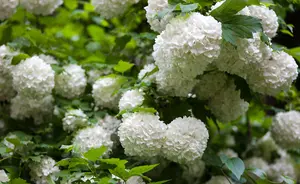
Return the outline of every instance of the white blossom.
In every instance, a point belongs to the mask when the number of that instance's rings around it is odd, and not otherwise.
[[[41,54],[37,56],[40,57],[43,61],[44,59],[44,63],[45,62],[48,64],[58,64],[57,60],[52,56],[43,54]]]
[[[159,120],[159,116],[153,115],[149,113],[137,112],[132,114],[128,114],[123,117],[123,122],[120,126],[118,133],[119,137],[120,137],[120,141],[125,151],[125,154],[131,156],[136,156],[149,158],[160,155],[162,145],[164,141],[165,133],[167,126],[163,122]]]
[[[75,64],[71,64],[63,67],[64,71],[55,77],[55,89],[56,93],[64,97],[69,99],[73,98],[78,97],[84,93],[87,84],[87,80],[86,78],[84,68],[83,70],[81,66]]]
[[[146,184],[143,180],[143,178],[139,176],[133,176],[129,178],[126,182],[126,184]]]
[[[297,178],[296,174],[296,170],[293,164],[291,159],[289,158],[279,158],[281,159],[276,159],[274,163],[269,166],[269,168],[267,172],[267,176],[272,180],[278,182],[283,182],[283,179],[280,177],[283,176],[287,176],[293,179],[295,179]]]
[[[143,80],[145,82],[155,82],[156,74],[157,73],[154,73],[150,75],[146,76],[146,74],[153,71],[156,67],[156,65],[154,64],[147,64],[147,66],[146,64],[142,70],[141,69],[138,75],[138,79],[141,80]]]
[[[233,150],[229,148],[225,149],[223,149],[219,151],[218,155],[224,155],[230,158],[238,157],[238,154]]]
[[[79,128],[82,127],[86,126],[88,122],[88,118],[86,114],[80,109],[73,109],[75,110],[70,110],[65,113],[65,117],[62,119],[63,127],[64,130],[70,132],[74,131]]]
[[[144,94],[141,90],[137,89],[132,89],[134,90],[129,90],[124,93],[121,98],[119,102],[119,109],[120,111],[125,110],[129,110],[134,109],[134,108],[142,105],[145,98],[144,99]]]
[[[177,118],[170,123],[166,132],[166,141],[164,144],[162,149],[164,157],[172,161],[177,162],[181,164],[188,164],[192,163],[196,160],[201,158],[207,146],[207,142],[209,137],[208,131],[205,125],[202,121],[192,117],[185,117],[181,118]]]
[[[276,143],[280,146],[287,149],[294,148],[300,148],[300,113],[296,111],[291,111],[287,112],[281,112],[277,114],[274,118],[272,123],[271,130],[272,136]]]
[[[151,29],[157,32],[163,32],[161,31],[165,30],[166,26],[170,21],[171,19],[175,17],[175,16],[172,12],[165,15],[161,18],[157,17],[159,16],[157,15],[165,9],[169,7],[168,0],[148,0],[148,6],[145,7],[146,12],[146,16],[147,20],[151,27]]]
[[[0,0],[0,20],[3,20],[8,18],[14,14],[19,3],[19,0]]]
[[[49,64],[48,64],[43,60],[37,56],[32,57],[22,61],[17,66],[16,65],[12,71],[13,81],[13,86],[16,91],[23,96],[28,97],[34,98],[37,97],[42,97],[51,94],[54,87],[54,72]]]
[[[120,90],[122,83],[121,78],[119,77],[106,77],[98,79],[95,83],[94,82],[92,94],[94,99],[97,106],[109,108],[114,109],[117,107],[118,107],[118,103],[121,96],[118,92],[118,90]]]
[[[4,170],[0,170],[0,182],[9,182],[10,180],[5,171]]]
[[[245,113],[248,109],[249,105],[247,102],[240,98],[240,91],[235,89],[237,88],[236,87],[233,80],[230,80],[227,84],[226,88],[222,90],[209,101],[208,105],[212,112],[217,118],[219,120],[222,122],[227,122],[235,120]]]
[[[226,176],[213,176],[209,181],[204,184],[231,184],[231,180],[230,179],[225,177]]]
[[[53,13],[59,6],[63,4],[63,0],[20,0],[20,4],[28,11],[37,15],[49,15],[53,14]]]
[[[249,86],[253,91],[269,95],[277,95],[279,92],[288,90],[291,86],[292,82],[297,78],[298,73],[297,69],[298,67],[293,57],[282,51],[273,52],[270,58],[265,60],[258,66],[257,70],[253,70],[248,76],[247,79]]]
[[[112,116],[108,114],[103,118],[98,120],[98,124],[103,127],[106,131],[113,133],[115,133],[119,127],[122,121],[120,120],[119,120],[113,116]]]
[[[83,129],[77,132],[74,139],[73,140],[73,144],[75,147],[76,150],[77,148],[79,152],[84,153],[88,151],[89,149],[94,148],[98,148],[102,146],[104,146],[108,149],[107,150],[105,154],[106,155],[110,152],[113,145],[113,143],[110,137],[111,134],[98,125],[96,125],[96,126]]]
[[[261,158],[259,157],[253,157],[251,158],[247,158],[249,159],[245,160],[245,166],[248,168],[252,168],[259,169],[265,172],[267,172],[269,168],[269,166],[267,162]]]
[[[46,156],[40,159],[42,160],[39,162],[32,162],[29,164],[31,180],[37,184],[48,184],[48,182],[47,178],[50,176],[55,180],[56,178],[52,175],[59,172],[59,168],[56,166],[54,165],[56,164],[55,160],[50,157]]]
[[[126,11],[128,7],[139,2],[139,0],[91,0],[91,4],[95,7],[95,11],[98,13],[100,13],[100,15],[106,18],[111,18],[116,17],[121,15]]]

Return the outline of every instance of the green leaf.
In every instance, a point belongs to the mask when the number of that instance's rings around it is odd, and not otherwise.
[[[69,162],[69,167],[68,168],[70,169],[78,167],[78,165],[82,165],[87,166],[88,165],[88,161],[82,158],[71,158]]]
[[[69,165],[70,159],[68,158],[66,159],[64,159],[57,162],[56,165],[61,166],[65,166]]]
[[[121,62],[120,60],[116,66],[114,66],[114,70],[120,73],[124,73],[130,70],[134,65],[134,64],[124,61],[121,60]]]
[[[110,159],[101,159],[101,162],[103,162],[107,164],[119,166],[124,166],[125,169],[125,164],[129,161],[123,160],[118,159],[120,158],[112,158]]]
[[[64,0],[64,4],[68,9],[73,10],[77,8],[78,7],[78,3],[77,0]]]
[[[243,161],[239,158],[231,158],[226,160],[225,164],[230,171],[235,175],[238,180],[240,180],[241,177],[245,170],[245,166]]]
[[[296,47],[288,50],[286,51],[291,55],[299,62],[300,62],[300,47]]]
[[[222,167],[223,164],[220,158],[212,149],[208,148],[207,148],[204,153],[202,159],[205,163],[205,164],[209,166],[209,165],[211,166]]]
[[[113,49],[114,52],[119,52],[123,50],[128,42],[131,40],[131,36],[129,35],[125,35],[121,37],[118,37],[115,42],[115,45]]]
[[[55,71],[56,74],[59,74],[63,72],[65,70],[63,68],[56,64],[51,64],[52,70]]]
[[[186,13],[186,12],[190,12],[196,10],[198,7],[198,3],[195,3],[186,5],[180,4],[180,6],[181,12]]]
[[[84,157],[91,161],[95,161],[99,159],[100,159],[100,158],[107,150],[108,149],[104,146],[99,147],[101,148],[93,148],[88,151],[85,154],[84,152]]]
[[[234,15],[223,19],[222,24],[222,32],[223,30],[222,36],[224,40],[236,46],[236,42],[238,38],[253,38],[253,33],[258,32],[262,32],[262,26],[260,20],[256,18],[248,16],[242,15]]]
[[[20,63],[21,61],[26,59],[30,57],[29,55],[22,53],[18,55],[13,57],[11,64],[14,65],[16,65]]]
[[[73,150],[74,146],[72,145],[62,145],[60,148],[60,150],[63,150],[67,153]]]
[[[143,174],[153,169],[159,165],[160,164],[153,164],[155,165],[150,165],[140,166],[132,168],[129,172],[130,176],[135,176]]]
[[[10,184],[30,184],[26,182],[27,181],[20,178],[17,178],[12,180],[11,179]]]

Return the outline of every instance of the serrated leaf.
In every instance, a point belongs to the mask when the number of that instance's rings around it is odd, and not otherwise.
[[[68,9],[73,10],[77,8],[78,6],[78,1],[76,0],[64,0],[64,4]]]
[[[150,165],[140,166],[132,168],[129,172],[130,176],[135,176],[143,174],[153,169],[159,165],[160,164],[153,164],[155,165]]]
[[[84,152],[84,157],[91,161],[95,161],[99,159],[100,159],[100,158],[107,150],[108,149],[104,146],[99,147],[101,148],[93,148],[88,151],[85,154]]]
[[[198,7],[198,3],[192,3],[194,4],[189,4],[185,5],[181,4],[180,5],[181,12],[185,13],[193,11],[197,9]]]
[[[12,180],[11,179],[10,184],[30,184],[26,182],[27,181],[20,178],[17,178]]]
[[[227,167],[232,173],[233,174],[234,174],[237,179],[240,180],[241,177],[245,170],[245,166],[243,161],[239,158],[229,158],[231,159],[227,159],[225,163],[224,163]]]
[[[134,64],[124,61],[121,60],[121,62],[120,60],[116,66],[115,65],[113,69],[118,72],[120,73],[124,73],[130,70],[134,65]]]
[[[124,166],[125,168],[125,164],[129,161],[123,160],[118,159],[120,158],[112,158],[110,159],[101,159],[101,162],[103,162],[108,164],[120,166]]]
[[[11,64],[14,65],[16,65],[20,63],[21,61],[26,59],[30,57],[28,54],[27,54],[22,53],[18,55],[13,57]]]

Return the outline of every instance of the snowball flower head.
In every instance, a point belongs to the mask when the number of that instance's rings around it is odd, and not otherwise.
[[[148,0],[148,6],[145,7],[146,12],[146,16],[147,20],[150,25],[152,30],[158,32],[162,32],[164,29],[165,31],[166,26],[175,15],[172,12],[167,14],[163,17],[161,19],[156,15],[165,9],[169,7],[168,0]]]
[[[99,125],[103,127],[106,131],[113,133],[115,133],[119,127],[122,121],[120,120],[119,120],[113,116],[107,114],[103,119],[99,119],[98,122]]]
[[[58,64],[57,60],[52,56],[43,54],[41,54],[37,56],[44,60],[47,64]]]
[[[156,156],[160,154],[162,145],[164,141],[165,133],[167,126],[163,122],[159,120],[159,116],[148,113],[141,112],[137,112],[132,114],[128,114],[123,117],[123,122],[120,126],[118,133],[122,145],[125,150],[125,154],[131,156],[135,156],[151,158],[151,157]]]
[[[48,179],[46,179],[50,176],[55,180],[55,176],[51,176],[52,175],[59,172],[59,168],[56,166],[54,165],[56,164],[55,160],[50,157],[46,156],[40,159],[42,160],[39,162],[32,162],[29,164],[30,172],[31,180],[37,184],[46,184],[48,183]]]
[[[115,109],[118,105],[119,100],[121,95],[118,92],[118,91],[121,87],[122,83],[122,78],[117,76],[113,76],[115,77],[106,77],[98,79],[94,84],[92,94],[94,99],[97,106],[100,106],[108,108]]]
[[[63,125],[63,129],[66,131],[70,132],[75,130],[81,127],[82,127],[86,126],[88,122],[88,118],[86,114],[80,109],[76,109],[74,110],[70,110],[65,113],[65,116],[62,121]]]
[[[134,109],[134,108],[142,105],[144,100],[144,94],[141,90],[137,89],[133,89],[135,90],[130,90],[125,92],[121,98],[119,102],[119,107],[120,111],[125,110],[129,110]]]
[[[274,10],[270,9],[267,7],[263,5],[261,6],[254,5],[246,7],[244,9],[239,12],[239,14],[250,16],[260,19],[263,27],[264,32],[267,36],[271,38],[275,37],[279,26],[278,19],[278,18]]]
[[[139,80],[143,80],[145,82],[153,82],[155,81],[156,73],[154,73],[150,75],[146,76],[146,74],[152,72],[156,67],[156,65],[154,64],[148,64],[146,65],[145,65],[143,69],[139,72],[138,77]]]
[[[88,151],[89,149],[94,148],[98,148],[102,146],[105,146],[107,149],[106,155],[108,154],[111,149],[113,145],[113,143],[110,138],[110,133],[103,129],[101,126],[97,125],[96,126],[83,129],[78,132],[73,140],[73,145],[77,148],[79,152],[84,153]]]
[[[259,169],[265,172],[267,172],[269,168],[268,163],[266,161],[259,157],[254,157],[250,158],[246,160],[245,159],[245,164],[247,168],[254,168]]]
[[[291,160],[287,158],[280,158],[275,161],[275,163],[274,163],[269,166],[269,170],[267,172],[268,177],[274,181],[279,182],[283,182],[281,176],[287,176],[293,179],[297,179],[296,172],[295,168]]]
[[[225,89],[223,89],[209,101],[208,105],[214,115],[222,122],[227,122],[235,120],[245,113],[248,109],[249,105],[248,102],[247,102],[240,98],[240,91],[237,91],[233,80],[229,80]]]
[[[209,181],[204,184],[229,184],[232,183],[228,181],[230,180],[228,177],[228,179],[224,176],[213,176]]]
[[[287,149],[294,148],[300,148],[300,113],[296,111],[291,111],[287,112],[281,112],[277,114],[274,118],[272,123],[271,130],[272,136],[276,143],[282,147]]]
[[[207,146],[207,142],[209,137],[208,131],[205,125],[202,121],[192,117],[185,117],[181,118],[177,118],[170,123],[166,132],[166,141],[164,144],[162,149],[164,157],[172,161],[177,162],[181,164],[188,164],[192,163],[196,160],[201,158]]]
[[[0,182],[6,182],[10,181],[10,180],[5,171],[4,170],[0,170]]]
[[[210,72],[201,76],[198,83],[195,87],[194,91],[199,99],[202,100],[207,100],[213,97],[217,94],[224,88],[225,88],[228,80],[228,76],[223,72]]]
[[[17,0],[0,0],[0,20],[3,20],[8,18],[14,14],[17,7],[19,3],[19,1]]]
[[[129,178],[126,182],[126,184],[147,184],[143,181],[142,177],[138,176],[133,176]]]
[[[282,51],[273,52],[271,56],[260,64],[258,69],[253,71],[247,78],[247,83],[248,81],[249,86],[253,91],[265,94],[274,96],[278,94],[279,92],[287,90],[291,87],[292,82],[296,79],[298,75],[297,66],[296,62],[293,57]]]
[[[43,60],[37,56],[34,56],[25,60],[24,60],[16,66],[15,67],[12,71],[13,82],[13,86],[16,91],[23,96],[31,97],[32,98],[45,96],[51,94],[54,87],[54,72],[49,64],[48,64]]]
[[[21,7],[22,5],[27,11],[37,15],[51,15],[59,6],[63,4],[63,0],[20,0]]]
[[[91,4],[95,7],[95,11],[98,13],[100,13],[100,15],[106,18],[111,18],[116,17],[123,14],[127,9],[130,6],[139,2],[139,0],[91,0]]]
[[[55,77],[55,84],[56,82],[55,89],[56,93],[64,97],[69,99],[73,98],[78,97],[84,93],[86,85],[87,85],[87,80],[85,75],[85,71],[81,68],[81,66],[75,64],[71,64],[63,67],[64,71]]]

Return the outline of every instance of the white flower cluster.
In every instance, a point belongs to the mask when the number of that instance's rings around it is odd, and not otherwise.
[[[134,108],[142,105],[144,100],[144,94],[141,90],[137,89],[133,89],[135,90],[129,90],[124,93],[119,102],[119,109],[120,111],[125,110],[129,110],[134,109]]]
[[[17,52],[13,52],[10,48],[4,45],[0,46],[0,101],[8,100],[12,98],[15,94],[12,83],[12,76],[11,72],[13,65],[12,67],[11,63],[13,56],[17,54]]]
[[[151,72],[156,68],[155,64],[147,64],[147,66],[146,64],[142,70],[141,69],[138,75],[138,79],[143,81],[146,82],[155,82],[156,77],[156,73],[154,73],[151,75],[145,76],[150,72]]]
[[[245,161],[245,166],[248,168],[256,168],[261,170],[265,172],[267,172],[269,170],[269,166],[267,162],[261,158],[259,157],[253,157],[251,158],[250,158],[246,160]]]
[[[226,176],[213,176],[209,181],[204,184],[231,184],[231,183],[230,179],[225,177]]]
[[[280,158],[276,160],[275,159],[275,163],[271,164],[267,172],[268,177],[274,181],[279,182],[283,182],[283,178],[282,180],[281,176],[287,176],[293,179],[297,179],[296,170],[290,158],[288,157],[286,158]]]
[[[103,119],[99,119],[98,122],[99,125],[103,127],[106,131],[111,132],[113,134],[114,132],[115,134],[118,129],[121,123],[121,120],[119,120],[113,116],[107,114]]]
[[[96,104],[98,106],[114,109],[118,107],[119,100],[121,96],[118,92],[118,91],[121,87],[122,83],[121,81],[122,79],[120,77],[116,76],[114,77],[104,77],[99,79],[94,83],[93,88],[92,94]]]
[[[296,148],[300,148],[300,113],[296,111],[291,111],[287,112],[281,112],[277,114],[274,118],[272,123],[271,130],[272,136],[276,143],[280,146],[287,149]]]
[[[152,157],[157,156],[160,154],[163,143],[165,138],[164,134],[167,128],[167,127],[163,122],[159,120],[159,116],[151,115],[153,114],[148,113],[136,112],[138,113],[129,114],[123,117],[123,122],[120,126],[118,133],[122,145],[125,150],[125,154],[132,156],[148,157]]]
[[[50,157],[46,156],[40,159],[42,160],[39,162],[33,162],[29,164],[30,172],[31,180],[37,184],[48,184],[48,179],[47,179],[49,176],[53,178],[55,181],[55,177],[53,176],[52,175],[58,172],[59,172],[59,168],[56,166],[54,165],[56,164],[55,160]]]
[[[55,77],[55,89],[56,93],[64,97],[69,99],[73,98],[78,97],[84,93],[87,84],[87,80],[85,75],[85,71],[81,68],[81,66],[75,64],[71,64],[63,67],[64,71],[60,74]]]
[[[5,171],[4,170],[0,170],[0,182],[9,182],[10,180]]]
[[[157,14],[161,12],[165,9],[168,8],[169,4],[168,5],[168,0],[148,0],[148,6],[145,7],[146,12],[146,16],[147,20],[151,27],[151,29],[157,32],[163,32],[161,31],[165,30],[166,26],[175,15],[172,13],[170,13],[161,18],[157,17],[159,15]]]
[[[52,64],[58,64],[57,60],[52,56],[43,54],[41,54],[37,56],[42,59],[42,61],[43,59],[45,63],[46,61],[46,63],[51,65]]]
[[[73,145],[75,146],[75,150],[80,152],[83,153],[87,152],[89,149],[94,148],[98,148],[102,146],[104,146],[107,148],[106,155],[110,152],[113,145],[113,143],[110,137],[111,134],[98,125],[96,125],[96,126],[83,129],[79,131],[78,131],[73,140]]]
[[[49,15],[53,14],[53,13],[59,6],[63,4],[63,0],[20,0],[20,4],[29,12],[39,15]]]
[[[3,20],[8,18],[13,15],[16,9],[19,4],[19,0],[0,0],[0,20]]]
[[[88,118],[86,114],[80,109],[76,109],[74,110],[70,110],[65,113],[65,117],[62,119],[63,127],[64,130],[70,132],[72,132],[78,129],[79,128],[86,126],[88,122]]]
[[[171,20],[164,31],[156,38],[154,48],[153,57],[159,69],[158,73],[156,75],[156,81],[158,85],[158,90],[172,96],[180,96],[187,97],[197,82],[196,76],[202,74],[210,63],[219,56],[221,43],[222,33],[221,24],[212,17],[210,16],[204,16],[199,13],[192,13],[187,17],[177,17]]]
[[[139,2],[139,0],[91,0],[91,4],[95,7],[95,11],[101,15],[106,18],[111,18],[116,17],[123,14],[127,9],[130,6]]]

